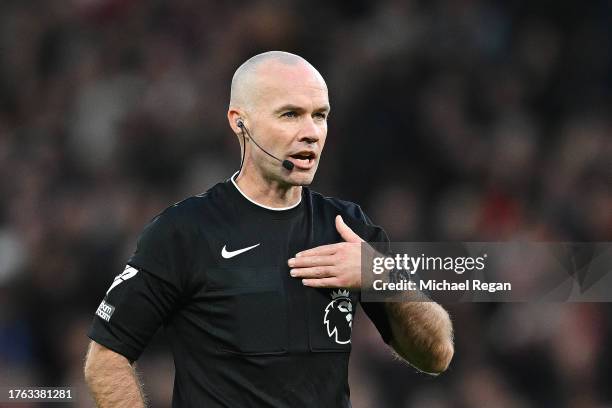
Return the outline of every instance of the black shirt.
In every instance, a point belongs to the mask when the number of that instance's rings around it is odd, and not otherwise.
[[[135,362],[159,326],[164,326],[172,343],[176,371],[172,407],[349,407],[348,366],[352,320],[359,301],[359,293],[340,289],[317,289],[305,287],[299,279],[290,277],[287,260],[300,251],[318,246],[343,241],[335,229],[335,215],[340,214],[350,228],[368,242],[388,242],[384,230],[372,224],[357,204],[325,197],[304,187],[299,205],[281,210],[266,208],[251,201],[241,193],[233,181],[229,180],[213,187],[203,194],[189,198],[168,208],[147,225],[139,238],[136,250],[124,272],[116,277],[98,310],[89,333],[91,339]],[[391,332],[381,303],[361,303],[367,314],[377,327],[386,343]]]

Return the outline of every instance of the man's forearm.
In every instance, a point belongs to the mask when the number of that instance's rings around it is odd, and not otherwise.
[[[143,408],[145,404],[144,396],[135,371],[126,358],[93,342],[91,342],[88,352],[85,367],[85,378],[91,392],[98,408]]]
[[[386,306],[392,331],[392,338],[391,345],[399,355],[420,370],[428,373],[437,374],[446,370],[454,353],[452,326],[448,313],[437,303],[430,301],[422,301],[418,302],[388,302]]]

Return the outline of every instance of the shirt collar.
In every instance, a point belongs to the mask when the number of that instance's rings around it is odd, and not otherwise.
[[[236,176],[238,175],[239,171],[238,171],[232,175],[230,179],[233,184],[240,194],[250,202],[262,208],[274,211],[284,211],[292,209],[296,207],[300,204],[302,199],[301,194],[299,201],[294,204],[290,206],[284,207],[272,207],[261,204],[250,198],[241,190],[235,181]]]

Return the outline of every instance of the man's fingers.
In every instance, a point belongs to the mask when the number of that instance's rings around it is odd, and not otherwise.
[[[351,242],[356,243],[363,242],[363,239],[356,234],[350,227],[348,227],[341,216],[337,215],[335,219],[335,223],[337,231],[346,242]]]
[[[334,276],[330,267],[324,266],[318,266],[316,267],[293,269],[290,272],[292,277],[303,278],[309,279],[314,278],[320,279],[321,278],[333,277]]]
[[[297,258],[307,256],[313,256],[332,255],[338,251],[339,247],[344,243],[337,243],[333,244],[324,245],[313,248],[297,253],[296,256]]]
[[[302,256],[294,258],[289,259],[288,265],[293,268],[304,268],[318,266],[329,266],[334,265],[335,258],[331,255],[325,255],[321,256]]]
[[[306,286],[317,288],[330,287],[342,287],[339,283],[337,278],[333,277],[327,277],[329,278],[313,279],[304,279],[303,278],[302,283]]]

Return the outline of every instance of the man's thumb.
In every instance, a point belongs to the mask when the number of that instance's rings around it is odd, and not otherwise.
[[[335,220],[336,228],[341,237],[347,242],[362,242],[363,240],[348,227],[345,223],[340,215],[337,215]]]

